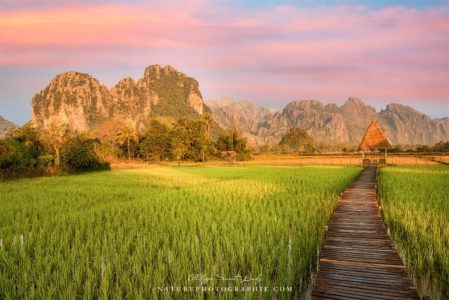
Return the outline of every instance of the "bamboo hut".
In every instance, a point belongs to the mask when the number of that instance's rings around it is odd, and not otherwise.
[[[233,151],[221,151],[220,153],[220,157],[221,157],[227,160],[227,161],[231,161],[231,159],[234,163],[238,154],[237,152]]]
[[[365,152],[378,151],[384,151],[384,159],[383,163],[387,163],[387,155],[388,149],[392,149],[392,145],[390,141],[386,136],[381,128],[381,127],[376,118],[374,118],[368,128],[363,138],[359,148],[362,152],[363,163],[367,162],[365,159]]]

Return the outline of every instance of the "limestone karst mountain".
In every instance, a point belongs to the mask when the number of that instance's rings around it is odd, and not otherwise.
[[[5,134],[16,127],[17,127],[15,124],[7,120],[1,116],[0,117],[0,137],[6,136],[5,135]]]
[[[417,111],[411,107],[398,104],[388,104],[385,110],[378,113],[378,119],[383,127],[387,136],[389,137],[393,144],[416,144],[431,145],[441,141],[449,141],[449,118],[435,119]]]
[[[109,91],[105,85],[100,84],[98,80],[87,74],[76,72],[67,72],[56,76],[47,87],[35,95],[32,100],[32,121],[35,126],[45,128],[52,124],[69,124],[73,129],[84,130],[95,124],[102,122],[110,116],[114,102]]]
[[[110,89],[88,74],[76,72],[69,72],[57,75],[45,88],[32,98],[32,121],[37,127],[44,128],[53,123],[67,123],[75,130],[89,130],[109,120],[119,120],[135,126],[139,130],[145,130],[151,117],[197,117],[212,111],[215,121],[223,128],[234,126],[243,132],[252,146],[278,143],[289,128],[301,128],[311,136],[318,145],[337,145],[346,144],[358,146],[371,120],[375,116],[393,145],[431,144],[449,140],[449,118],[434,119],[411,108],[400,104],[391,104],[379,112],[356,97],[349,98],[343,105],[325,104],[315,100],[299,100],[291,102],[281,111],[257,107],[247,101],[237,102],[227,99],[208,102],[209,108],[203,101],[198,82],[193,78],[186,75],[169,66],[152,65],[146,68],[143,77],[137,80],[128,77],[121,80]]]
[[[256,135],[258,130],[258,127],[261,122],[265,121],[267,117],[271,116],[277,110],[258,107],[254,106],[250,101],[241,101],[237,102],[230,99],[221,99],[219,100],[211,100],[207,101],[207,106],[211,109],[215,121],[223,128],[234,127],[243,132],[249,143],[254,146],[259,146],[265,143],[265,139]]]
[[[449,141],[449,118],[433,119],[428,116],[417,111],[410,107],[399,104],[389,104],[385,109],[378,112],[372,107],[363,103],[360,99],[351,96],[341,107],[334,104],[325,105],[315,100],[300,100],[289,103],[282,111],[263,115],[263,118],[258,118],[258,123],[254,124],[254,118],[243,110],[239,112],[240,106],[228,102],[224,105],[212,105],[213,116],[218,120],[222,119],[223,110],[229,107],[233,107],[234,115],[239,116],[237,124],[250,124],[250,128],[246,126],[237,127],[250,137],[249,141],[257,141],[257,144],[270,143],[278,143],[288,130],[295,127],[305,130],[320,145],[333,145],[348,144],[358,146],[367,128],[374,116],[376,116],[383,129],[394,145],[434,144],[440,141]]]
[[[162,67],[158,65],[146,67],[143,78],[136,81],[129,77],[121,80],[110,90],[96,79],[88,74],[76,72],[69,72],[57,75],[46,88],[35,95],[32,100],[32,121],[36,126],[44,128],[53,123],[62,123],[69,124],[73,130],[86,130],[111,119],[119,119],[128,123],[139,129],[144,129],[151,115],[173,117],[202,115],[208,108],[204,105],[197,81],[169,66]]]

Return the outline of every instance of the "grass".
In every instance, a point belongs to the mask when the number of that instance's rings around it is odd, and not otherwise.
[[[432,299],[449,299],[449,166],[440,166],[438,167],[391,167],[383,168],[380,173],[380,183],[378,189],[386,225],[391,231],[392,237],[406,263],[408,269],[416,279],[417,288],[421,295],[430,295]]]
[[[332,155],[305,155],[283,154],[261,154],[259,155],[254,155],[253,160],[242,162],[242,164],[267,165],[286,165],[290,166],[294,165],[298,166],[311,165],[317,165],[330,166],[334,165],[347,166],[361,166],[362,162],[362,154]],[[388,154],[388,164],[395,165],[426,166],[438,165],[438,161],[446,162],[449,161],[447,156],[426,155]],[[381,152],[377,154],[366,154],[367,158],[376,160],[385,158]]]
[[[0,298],[71,298],[186,299],[271,298],[274,292],[280,299],[289,299],[301,292],[310,274],[311,263],[322,243],[324,231],[339,195],[358,174],[361,169],[350,167],[310,167],[306,168],[249,166],[245,167],[158,167],[143,169],[118,170],[80,175],[25,179],[0,183]],[[173,287],[227,287],[227,285],[241,287],[267,286],[267,292],[189,292],[169,291]],[[244,283],[239,276],[249,276]],[[288,290],[275,292],[274,287]]]

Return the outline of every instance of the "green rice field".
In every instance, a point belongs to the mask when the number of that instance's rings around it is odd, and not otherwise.
[[[340,195],[361,170],[356,167],[205,167],[160,167],[99,172],[79,175],[33,178],[0,183],[0,299],[228,299],[241,298],[271,299],[275,293],[279,299],[290,299],[303,291],[309,278],[314,258],[323,241],[324,230]],[[432,198],[426,197],[426,182],[416,183],[423,190],[406,188],[408,173],[398,171],[411,170],[412,180],[421,176],[415,169],[393,169],[383,170],[381,190],[384,200],[387,221],[400,241],[402,231],[410,232],[413,239],[411,247],[420,251],[417,257],[426,254],[435,246],[432,254],[441,264],[429,267],[425,257],[417,264],[416,269],[444,268],[446,277],[448,268],[448,192]],[[435,173],[429,172],[423,176],[433,176],[435,185],[444,183],[441,174],[449,169],[438,169]],[[400,181],[404,183],[404,189],[391,192],[390,184]],[[423,218],[415,221],[415,214]],[[401,197],[405,191],[409,197]]]
[[[405,261],[408,271],[415,277],[418,290],[422,295],[427,295],[434,299],[449,299],[449,166],[439,166],[437,167],[392,167],[382,168],[380,172],[380,181],[378,189],[382,207],[384,220],[401,255]]]

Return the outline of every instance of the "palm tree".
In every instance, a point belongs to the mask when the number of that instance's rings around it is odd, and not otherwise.
[[[203,120],[205,125],[206,137],[209,138],[210,138],[210,130],[214,120],[213,119],[212,115],[208,112],[205,112],[203,116]]]
[[[130,150],[130,142],[133,141],[138,144],[139,138],[138,133],[132,126],[128,125],[123,125],[125,126],[121,127],[117,133],[117,141],[119,145],[124,145],[126,142],[127,146],[128,159],[129,161],[131,157]]]
[[[202,161],[204,164],[205,160],[205,151],[207,147],[207,143],[209,142],[210,136],[210,130],[214,120],[213,119],[212,115],[208,112],[205,112],[203,116],[203,120],[205,127],[204,125],[205,131],[205,139],[204,144],[202,148]]]

